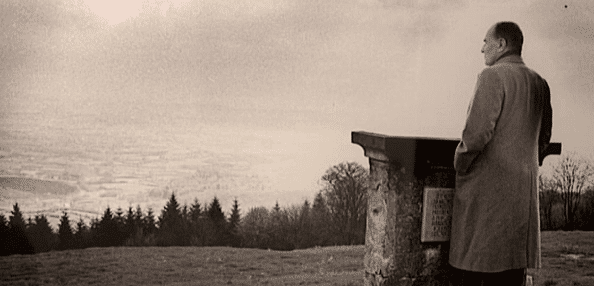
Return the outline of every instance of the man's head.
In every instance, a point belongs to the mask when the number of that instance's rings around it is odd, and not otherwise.
[[[499,22],[492,26],[488,31],[484,41],[485,42],[481,51],[485,56],[485,64],[489,66],[494,64],[502,55],[508,52],[521,55],[523,40],[523,35],[518,25],[512,22]]]

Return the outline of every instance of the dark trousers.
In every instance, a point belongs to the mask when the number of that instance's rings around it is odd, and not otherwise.
[[[501,272],[491,273],[466,271],[452,267],[451,271],[450,286],[524,286],[526,277],[526,269],[514,269]]]

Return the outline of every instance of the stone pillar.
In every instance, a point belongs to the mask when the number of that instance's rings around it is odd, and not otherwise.
[[[421,242],[423,198],[424,187],[453,188],[455,183],[455,171],[453,167],[454,153],[459,141],[458,139],[441,139],[388,136],[365,132],[352,132],[352,142],[363,147],[365,156],[369,158],[370,174],[368,193],[367,226],[364,264],[365,270],[364,286],[374,286],[395,285],[399,286],[418,285],[448,285],[448,260],[449,242]],[[550,154],[560,154],[560,143],[553,143],[550,147]]]
[[[421,237],[423,190],[425,186],[453,188],[455,175],[452,164],[454,151],[459,141],[433,139],[394,137],[364,132],[352,132],[352,142],[362,146],[370,164],[370,183],[368,191],[368,208],[365,256],[365,286],[394,285],[446,285],[449,242],[421,243]]]

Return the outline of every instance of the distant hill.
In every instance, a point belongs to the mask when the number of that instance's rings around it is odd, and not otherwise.
[[[0,177],[0,188],[12,189],[24,192],[35,194],[44,194],[63,195],[67,195],[78,191],[77,187],[58,181],[51,181],[38,179],[18,177]]]

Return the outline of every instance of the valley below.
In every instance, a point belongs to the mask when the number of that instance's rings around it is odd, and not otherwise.
[[[157,216],[173,191],[180,203],[190,205],[197,199],[202,206],[209,204],[216,195],[225,211],[230,210],[233,200],[237,199],[244,214],[251,207],[264,206],[270,208],[277,202],[282,206],[301,203],[306,199],[312,200],[319,187],[316,183],[326,168],[340,161],[315,154],[328,149],[318,150],[312,148],[326,140],[333,140],[333,135],[326,139],[303,131],[282,131],[277,128],[267,132],[261,125],[209,124],[181,117],[120,121],[113,119],[72,114],[48,120],[23,108],[14,112],[21,113],[5,119],[0,138],[0,212],[9,215],[14,203],[18,203],[26,219],[39,214],[46,214],[53,228],[57,228],[58,220],[64,210],[69,213],[71,221],[86,220],[97,217],[108,207],[114,209],[140,206],[145,213],[150,207]],[[320,167],[302,168],[309,164],[315,164]]]

